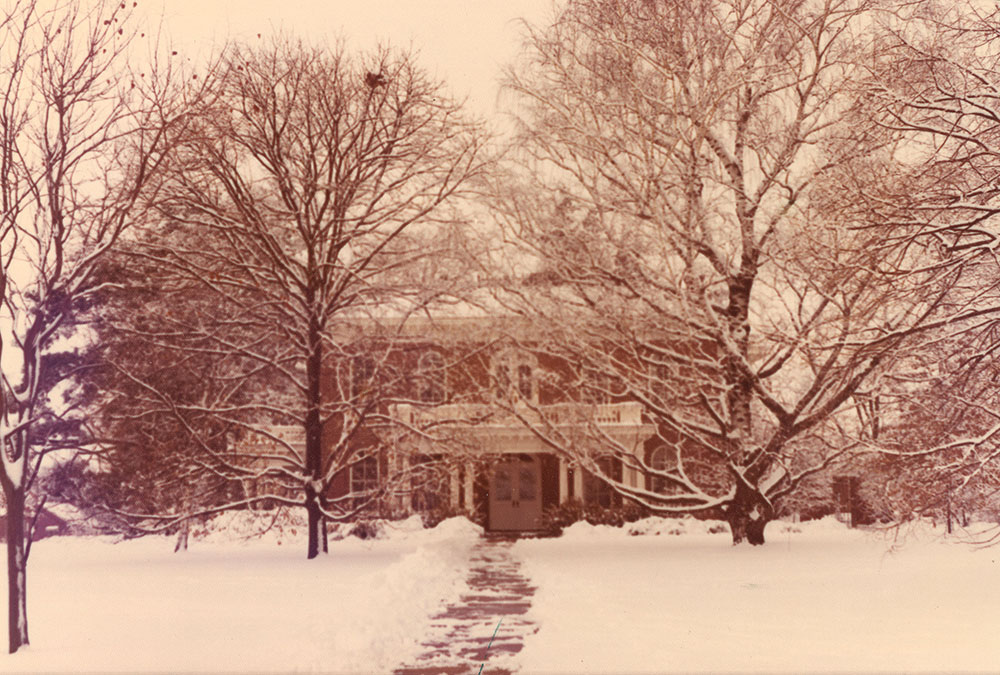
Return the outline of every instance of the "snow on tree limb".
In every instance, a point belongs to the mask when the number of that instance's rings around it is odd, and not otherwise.
[[[875,3],[795,4],[714,0],[658,5],[629,0],[582,0],[567,4],[551,27],[530,31],[529,57],[509,75],[508,86],[524,103],[519,141],[521,167],[533,181],[498,183],[497,213],[522,275],[506,274],[497,293],[507,307],[535,321],[544,338],[536,349],[568,365],[573,375],[553,384],[569,399],[596,396],[611,401],[641,401],[655,433],[644,449],[625,448],[593,425],[586,441],[559,437],[543,422],[523,420],[561,455],[597,474],[620,493],[669,512],[686,498],[691,509],[724,506],[737,541],[763,542],[762,531],[784,497],[810,475],[851,459],[862,431],[852,419],[856,396],[889,377],[948,328],[996,311],[960,300],[967,267],[939,245],[941,233],[900,217],[913,200],[905,196],[922,167],[902,150],[913,135],[881,123],[873,92],[893,69],[895,54],[883,45],[891,37]],[[599,460],[603,457],[645,477],[636,485]],[[652,457],[661,447],[677,456],[654,467]],[[617,383],[611,390],[579,385],[595,378]]]

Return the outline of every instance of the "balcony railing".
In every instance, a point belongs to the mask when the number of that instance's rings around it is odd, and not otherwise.
[[[596,424],[602,426],[637,425],[642,424],[642,406],[637,401],[604,404],[569,403],[533,406],[519,406],[512,410],[500,406],[485,404],[451,404],[423,407],[410,404],[401,404],[393,407],[392,416],[406,424],[417,426],[437,424],[508,426],[523,426],[524,421],[534,424],[571,425]]]

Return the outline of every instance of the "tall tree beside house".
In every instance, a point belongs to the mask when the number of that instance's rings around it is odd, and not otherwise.
[[[96,391],[90,422],[92,448],[101,454],[101,471],[88,473],[87,490],[92,510],[130,532],[163,531],[164,522],[149,522],[150,516],[187,512],[195,508],[209,508],[226,503],[240,487],[240,476],[225,477],[223,467],[211,458],[226,448],[233,428],[208,414],[177,416],[175,405],[208,406],[218,397],[234,397],[216,376],[218,362],[211,354],[179,351],[148,337],[163,315],[181,312],[172,295],[160,293],[153,269],[121,255],[111,255],[97,273],[106,285],[101,294],[98,319],[90,325],[96,342],[94,367],[89,374],[89,383]],[[186,295],[184,308],[209,301],[203,296]],[[166,523],[180,528],[182,545],[187,523]],[[234,400],[244,401],[245,391],[240,391]],[[206,463],[218,471],[204,471]],[[113,317],[128,317],[124,322]]]
[[[24,506],[46,452],[71,440],[59,418],[61,409],[47,404],[58,388],[72,399],[76,393],[66,378],[73,370],[60,367],[60,340],[83,339],[70,320],[88,309],[101,285],[93,273],[96,265],[128,226],[138,195],[165,151],[163,124],[172,117],[167,99],[151,96],[168,92],[163,73],[131,72],[125,65],[134,30],[125,3],[43,2],[16,0],[0,10],[0,288],[0,435],[0,481],[6,502],[9,648],[12,653],[28,643],[26,584],[28,544]]]
[[[875,122],[872,91],[888,33],[865,0],[802,2],[707,0],[665,4],[640,0],[575,0],[564,7],[551,26],[529,32],[527,56],[511,71],[509,86],[523,106],[519,146],[532,183],[498,189],[505,237],[516,245],[511,264],[534,271],[498,295],[511,310],[534,318],[544,337],[539,348],[575,368],[554,386],[586,402],[640,401],[652,436],[642,445],[624,443],[596,423],[570,428],[538,411],[521,416],[540,439],[629,498],[661,513],[725,513],[735,543],[761,544],[779,500],[804,479],[866,444],[866,426],[856,421],[874,389],[934,328],[971,309],[955,292],[963,268],[939,265],[944,254],[933,240],[883,207],[902,204],[914,165],[905,160],[904,133]]]
[[[407,318],[427,308],[463,280],[449,264],[449,245],[465,223],[458,207],[487,163],[482,126],[464,117],[460,106],[404,52],[388,48],[353,56],[342,46],[311,46],[282,36],[252,46],[229,45],[206,85],[216,94],[192,114],[193,130],[176,139],[181,149],[158,178],[151,216],[141,238],[122,247],[123,253],[144,265],[169,310],[148,327],[126,327],[133,335],[160,347],[208,360],[203,373],[219,382],[212,397],[202,401],[176,400],[150,381],[143,381],[191,429],[191,418],[208,416],[235,429],[226,455],[204,446],[214,462],[204,468],[232,478],[265,479],[281,488],[226,504],[232,508],[264,498],[307,509],[310,559],[325,546],[325,519],[346,517],[357,505],[355,497],[329,498],[332,481],[359,465],[376,461],[381,441],[371,430],[386,419],[388,393],[404,374],[393,371],[388,355]]]
[[[1000,156],[1000,76],[1000,14],[996,8],[965,0],[953,2],[924,2],[906,6],[897,17],[891,39],[892,66],[873,81],[872,98],[881,102],[879,122],[910,137],[910,157],[921,169],[910,185],[920,199],[903,204],[908,208],[896,218],[907,220],[913,228],[934,238],[953,264],[962,264],[970,271],[957,302],[974,303],[984,314],[977,319],[952,325],[934,354],[914,376],[901,385],[905,403],[902,413],[889,419],[880,447],[894,458],[889,467],[917,465],[917,480],[902,470],[887,483],[901,485],[898,498],[904,512],[941,512],[959,498],[992,510],[1000,450],[1000,402],[996,397],[997,355],[1000,346],[997,245],[1000,241],[997,161]]]

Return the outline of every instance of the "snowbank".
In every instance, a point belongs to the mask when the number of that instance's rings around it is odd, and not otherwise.
[[[464,591],[468,552],[477,539],[481,529],[462,518],[451,519],[430,530],[417,529],[405,521],[383,539],[364,541],[352,537],[330,543],[330,555],[306,561],[304,534],[291,524],[286,532],[233,540],[247,516],[232,517],[224,534],[214,530],[185,553],[173,554],[174,537],[152,537],[116,543],[107,538],[62,537],[35,543],[29,573],[29,614],[32,648],[4,659],[2,670],[37,672],[288,671],[385,672],[417,655],[430,615]]]
[[[352,630],[333,634],[332,648],[337,655],[338,668],[355,672],[386,671],[401,663],[415,660],[422,650],[420,645],[429,623],[428,618],[468,589],[465,579],[468,566],[468,552],[483,530],[464,518],[456,517],[444,521],[431,531],[399,529],[395,538],[399,540],[424,539],[422,545],[395,564],[367,578],[368,592],[363,611],[356,611],[352,619]]]
[[[192,523],[190,531],[191,547],[200,543],[223,544],[231,543],[248,544],[257,541],[280,545],[293,545],[300,542],[304,543],[308,532],[306,516],[302,509],[281,508],[272,510],[234,510],[220,513],[205,521]],[[336,541],[351,537],[385,540],[417,536],[426,529],[420,515],[413,515],[405,519],[397,520],[376,519],[358,522],[334,523],[328,525],[328,536],[330,541]]]

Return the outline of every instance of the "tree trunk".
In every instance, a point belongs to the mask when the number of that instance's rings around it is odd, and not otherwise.
[[[185,519],[182,524],[178,533],[178,537],[174,551],[175,553],[188,550],[188,542],[190,529],[189,520]]]
[[[749,361],[749,344],[750,324],[748,320],[751,294],[755,276],[755,251],[744,248],[741,272],[729,281],[729,303],[726,310],[729,336],[736,346],[739,356],[728,355],[725,360],[724,376],[728,386],[727,401],[732,429],[736,434],[728,451],[748,473],[755,462],[747,456],[747,445],[753,437],[752,409],[753,391],[753,382],[743,371],[742,364]],[[745,474],[737,483],[736,493],[726,513],[735,546],[745,541],[753,545],[762,545],[764,541],[764,531],[770,510],[757,492],[748,486],[745,481],[753,479]],[[745,235],[753,232],[753,218],[741,216],[741,228]],[[759,473],[763,467],[757,466],[752,473]],[[752,241],[752,237],[745,237],[744,242]]]
[[[305,456],[308,481],[306,485],[306,506],[308,518],[308,540],[307,559],[313,559],[319,555],[321,548],[321,529],[324,525],[319,491],[322,487],[321,479],[322,465],[322,423],[321,414],[322,390],[321,386],[322,366],[322,353],[321,330],[318,318],[314,315],[309,318],[308,335],[309,352],[306,364],[307,392],[305,425],[306,439]],[[307,303],[310,308],[314,308],[314,296],[310,289],[307,298]]]
[[[29,644],[26,604],[26,580],[27,554],[25,542],[24,493],[16,488],[4,490],[7,503],[6,521],[8,588],[9,653],[13,654],[22,647]]]
[[[311,483],[306,486],[306,505],[308,520],[308,541],[307,558],[310,559],[316,558],[320,552],[320,531],[323,521],[322,514],[319,505],[316,491]]]
[[[726,511],[727,521],[730,527],[734,545],[746,542],[752,545],[761,545],[765,543],[764,532],[766,525],[771,519],[771,511],[761,499],[747,487],[740,485],[732,502]]]
[[[329,553],[328,542],[328,534],[327,530],[326,517],[321,513],[320,529],[321,539],[321,549],[323,553]],[[327,505],[324,497],[321,493],[319,497],[320,504],[324,511],[325,511]]]

